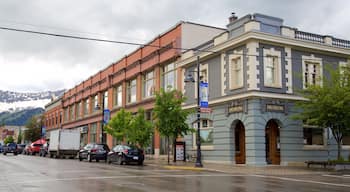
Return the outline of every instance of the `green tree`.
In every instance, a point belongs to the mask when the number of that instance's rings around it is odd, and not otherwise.
[[[132,118],[131,125],[130,127],[127,131],[127,136],[128,136],[126,140],[131,143],[137,145],[141,148],[148,146],[151,140],[151,137],[153,133],[153,126],[151,122],[145,119],[145,112],[143,108],[139,108],[138,111],[137,115]]]
[[[14,140],[13,136],[8,136],[4,139],[4,143],[5,145],[9,143],[13,143],[14,141]]]
[[[17,143],[20,144],[22,141],[22,134],[21,131],[18,135],[17,139]]]
[[[131,112],[125,111],[125,109],[123,107],[109,122],[104,128],[107,133],[111,135],[119,141],[123,140],[123,138],[127,137],[127,130],[130,129],[131,125],[132,116]]]
[[[349,133],[350,121],[350,75],[348,68],[339,69],[335,70],[328,67],[326,68],[330,75],[330,77],[321,79],[322,85],[310,85],[305,89],[301,91],[302,96],[306,98],[306,101],[301,101],[297,102],[296,106],[301,109],[302,109],[301,113],[295,116],[298,120],[299,119],[303,120],[306,124],[320,126],[318,127],[330,128],[335,139],[337,143],[338,151],[337,158],[340,159],[341,157],[341,147],[342,139],[343,135]]]
[[[186,122],[187,117],[190,112],[182,109],[182,103],[186,101],[186,99],[180,91],[174,90],[166,90],[162,89],[156,93],[156,98],[154,110],[155,124],[157,129],[161,135],[166,137],[168,141],[168,148],[169,150],[169,142],[170,138],[174,138],[174,143],[178,136],[183,136],[188,133],[193,131]],[[168,163],[170,163],[170,155],[168,150]]]
[[[37,115],[39,116],[32,116],[28,121],[26,124],[26,126],[27,130],[24,132],[24,136],[26,140],[32,141],[32,142],[37,140],[41,138],[41,131],[43,124],[44,120],[42,115]]]

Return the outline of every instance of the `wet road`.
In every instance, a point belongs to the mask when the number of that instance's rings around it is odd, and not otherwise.
[[[344,175],[327,175],[277,176],[238,174],[234,174],[206,171],[193,171],[171,170],[165,169],[160,166],[150,164],[142,167],[136,166],[131,166],[109,165],[104,163],[88,162],[80,162],[77,160],[53,159],[23,155],[15,156],[9,155],[4,157],[1,153],[0,158],[1,173],[0,176],[0,191],[15,192],[66,192],[70,191],[74,192],[103,191],[115,192],[146,191],[191,191],[189,192],[210,191],[222,192],[269,191],[296,191],[300,192],[305,191],[330,191],[334,192],[343,191],[350,191],[350,176]]]

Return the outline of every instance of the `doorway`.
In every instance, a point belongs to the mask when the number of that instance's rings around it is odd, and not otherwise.
[[[274,120],[269,120],[266,126],[265,130],[265,134],[266,154],[266,160],[267,164],[271,164],[278,165],[280,164],[280,132],[279,127],[276,121]]]
[[[235,147],[235,160],[236,164],[245,164],[246,160],[245,147],[245,129],[243,123],[240,121],[238,121],[234,129]]]

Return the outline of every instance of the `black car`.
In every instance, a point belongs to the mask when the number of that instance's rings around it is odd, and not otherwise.
[[[114,147],[111,152],[108,153],[107,162],[109,163],[116,162],[121,165],[125,163],[127,164],[133,162],[137,163],[139,165],[143,165],[144,158],[144,154],[143,150],[138,148],[134,146],[120,145],[118,145]]]
[[[18,154],[22,154],[24,149],[26,145],[24,144],[17,144],[17,152]]]
[[[109,145],[103,144],[89,143],[82,149],[79,151],[78,156],[79,160],[82,161],[83,159],[87,159],[87,161],[91,162],[92,160],[96,160],[97,163],[99,160],[103,160],[107,161],[107,155],[110,150],[108,146]]]
[[[8,153],[14,153],[12,154],[17,155],[17,144],[15,143],[8,143],[3,149],[3,154],[6,155]]]

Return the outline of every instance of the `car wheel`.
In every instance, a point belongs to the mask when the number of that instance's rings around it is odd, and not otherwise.
[[[79,158],[79,161],[82,161],[82,158],[79,154],[78,160]]]
[[[122,157],[118,157],[118,161],[117,161],[119,165],[123,165]]]
[[[96,162],[99,162],[99,159],[96,158]]]
[[[17,154],[15,151],[14,155],[16,156]]]
[[[112,162],[110,158],[108,157],[107,156],[106,162],[109,164],[113,163]]]
[[[90,163],[92,161],[91,156],[89,153],[87,156],[87,159]]]
[[[6,152],[2,153],[5,155],[6,155]]]
[[[143,161],[139,161],[138,164],[139,165],[143,165]]]

